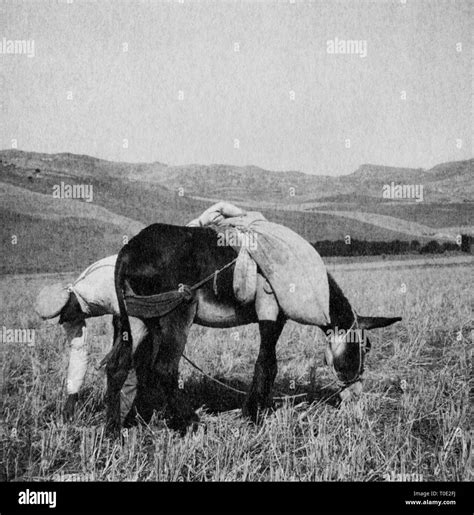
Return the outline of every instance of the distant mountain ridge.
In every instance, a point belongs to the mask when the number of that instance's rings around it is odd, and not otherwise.
[[[374,179],[378,180],[383,177],[401,177],[412,176],[416,174],[420,175],[424,172],[424,168],[413,169],[415,168],[408,168],[387,166],[372,164],[363,164],[359,166],[360,167],[349,175],[351,177],[363,179]]]
[[[338,197],[340,202],[351,201],[354,195],[382,202],[382,186],[391,182],[409,184],[424,184],[424,202],[468,202],[474,200],[474,159],[439,164],[430,169],[393,167],[373,164],[364,164],[350,174],[341,176],[312,175],[297,171],[276,172],[249,165],[244,167],[220,164],[171,166],[159,162],[139,163],[113,162],[85,155],[77,155],[69,153],[45,154],[10,149],[0,151],[0,158],[4,166],[13,166],[32,170],[45,168],[63,173],[66,177],[71,172],[77,177],[94,176],[98,174],[124,178],[134,182],[146,182],[157,183],[172,191],[179,191],[188,197],[221,198],[229,200],[270,202],[275,206],[301,204]]]

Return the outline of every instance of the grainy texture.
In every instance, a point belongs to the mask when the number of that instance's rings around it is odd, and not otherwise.
[[[307,393],[310,404],[284,405],[268,416],[261,427],[252,426],[240,416],[241,398],[204,379],[185,363],[181,365],[183,385],[195,407],[201,407],[202,427],[182,438],[166,428],[158,416],[148,425],[130,429],[122,441],[111,441],[104,436],[103,376],[91,366],[80,402],[80,409],[71,425],[62,425],[60,415],[64,399],[65,357],[62,345],[64,338],[58,326],[40,326],[29,308],[39,287],[51,279],[10,277],[0,279],[5,326],[39,327],[33,348],[18,344],[7,346],[1,411],[6,417],[0,453],[2,476],[11,479],[116,480],[252,480],[350,480],[377,481],[387,479],[390,474],[418,474],[425,480],[468,480],[468,404],[469,352],[472,347],[469,296],[473,286],[467,266],[441,268],[417,268],[390,270],[335,272],[335,277],[360,313],[403,315],[403,323],[372,333],[372,350],[368,359],[363,395],[358,402],[336,407],[332,379],[327,369],[322,366],[323,342],[320,330],[290,323],[285,329],[277,350],[280,367],[275,386],[279,394]],[[258,344],[256,327],[248,326],[225,331],[193,327],[186,354],[211,374],[241,389],[249,386]],[[99,361],[111,343],[108,317],[91,321],[92,365]]]

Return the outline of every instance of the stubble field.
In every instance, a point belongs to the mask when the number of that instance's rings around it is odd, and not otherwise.
[[[111,440],[103,433],[105,414],[103,398],[105,377],[94,368],[111,345],[110,317],[89,321],[90,367],[74,421],[63,425],[60,415],[65,398],[65,371],[67,356],[62,328],[41,323],[31,308],[36,292],[52,278],[7,276],[0,279],[2,327],[36,330],[34,345],[2,342],[3,379],[1,400],[0,475],[2,480],[159,481],[297,481],[469,480],[469,380],[472,346],[471,292],[473,288],[471,266],[457,266],[337,271],[333,274],[356,309],[366,315],[403,316],[403,322],[371,333],[372,350],[367,359],[363,394],[358,401],[339,404],[333,378],[322,362],[324,342],[320,329],[288,323],[277,347],[279,366],[274,395],[307,394],[290,401],[276,401],[276,408],[260,426],[254,426],[240,416],[241,396],[207,380],[182,360],[181,367],[182,386],[201,415],[200,429],[183,437],[168,429],[158,415],[149,424],[131,428],[120,440]],[[249,387],[258,348],[258,328],[253,325],[227,330],[215,330],[194,326],[185,353],[208,373],[241,390]]]

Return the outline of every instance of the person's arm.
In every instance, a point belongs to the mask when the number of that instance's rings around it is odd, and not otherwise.
[[[218,224],[225,218],[240,216],[244,215],[246,212],[240,208],[228,202],[220,201],[207,209],[197,218],[188,223],[187,226],[191,227],[194,226],[206,226],[212,224]]]
[[[82,387],[87,369],[88,359],[87,336],[87,329],[84,319],[76,322],[64,322],[63,326],[66,332],[67,341],[70,345],[69,360],[66,386],[68,396],[65,409],[65,418],[68,419],[73,415],[75,405],[77,401],[80,388]]]

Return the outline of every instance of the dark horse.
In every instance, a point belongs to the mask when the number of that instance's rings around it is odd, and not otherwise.
[[[267,296],[272,293],[262,286],[264,279],[259,272],[257,278],[257,294],[253,302],[244,306],[235,299],[233,288],[233,265],[223,270],[196,290],[191,297],[164,316],[160,317],[127,312],[124,295],[131,292],[139,296],[148,296],[178,290],[181,285],[193,285],[231,262],[238,254],[231,246],[219,246],[216,232],[210,228],[188,227],[160,224],[153,224],[143,230],[120,250],[115,269],[115,285],[120,312],[114,345],[107,363],[107,424],[110,431],[120,428],[120,390],[133,363],[129,314],[142,318],[146,324],[152,339],[148,360],[154,384],[162,393],[165,400],[165,415],[169,426],[182,432],[191,424],[197,421],[197,416],[178,387],[179,362],[185,347],[189,331],[193,323],[216,328],[231,327],[258,322],[261,340],[252,383],[243,407],[243,414],[256,421],[272,402],[272,388],[277,371],[276,344],[287,319],[278,307],[276,312],[268,307]],[[328,337],[329,343],[326,358],[327,363],[333,366],[341,385],[346,387],[356,382],[362,373],[365,349],[371,344],[362,335],[364,330],[387,326],[402,318],[366,317],[357,315],[333,278],[328,273],[330,293],[330,325],[321,328]]]

